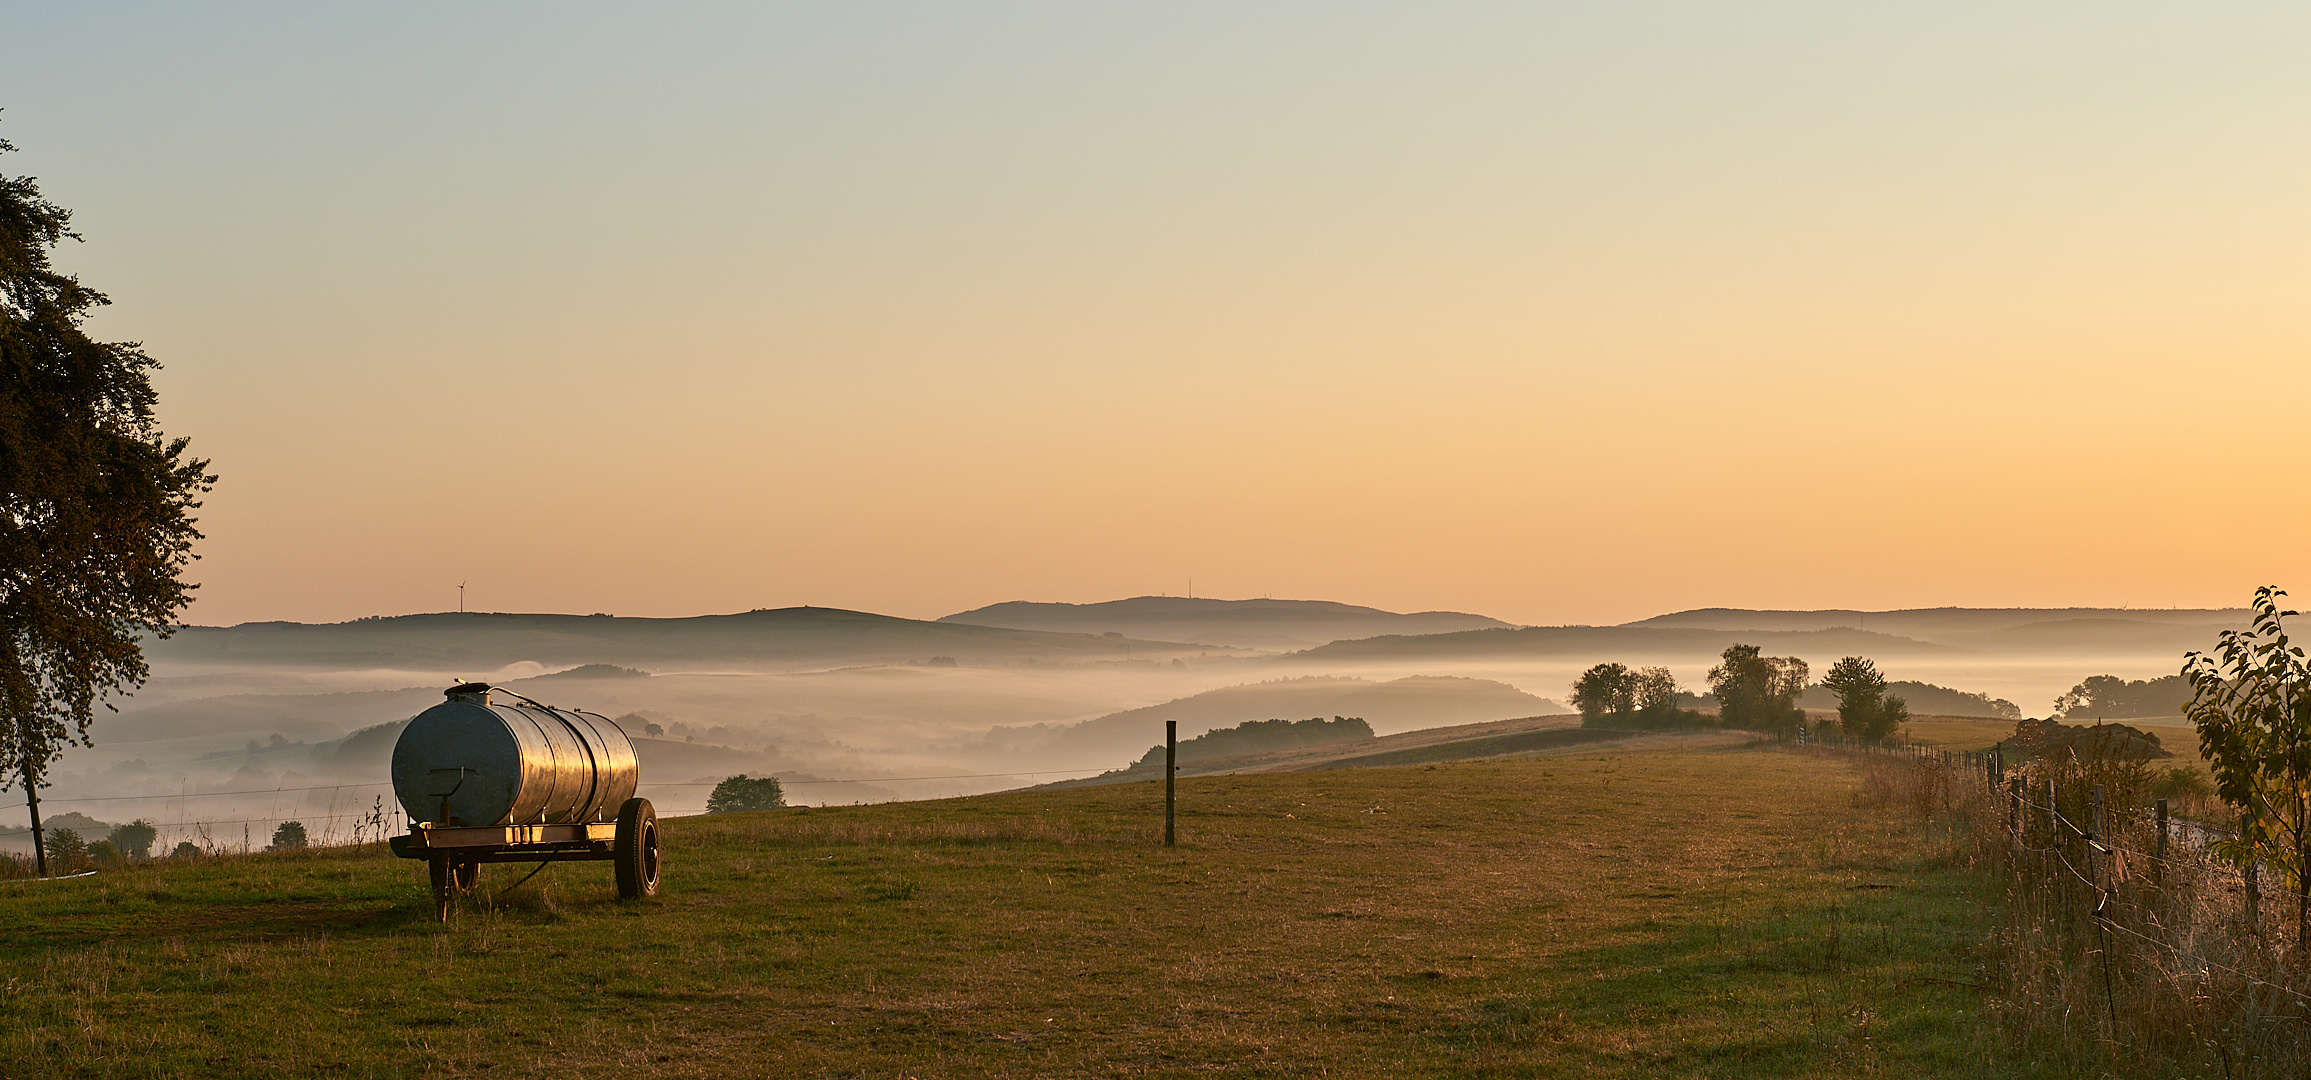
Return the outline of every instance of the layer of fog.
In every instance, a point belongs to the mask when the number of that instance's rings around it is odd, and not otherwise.
[[[1578,673],[1595,662],[1662,663],[1690,690],[1705,691],[1710,656],[1599,655],[1536,660],[1480,659],[1434,663],[1316,663],[1285,658],[1216,658],[1199,663],[1112,662],[981,667],[880,665],[783,674],[674,670],[628,679],[546,678],[542,664],[516,664],[497,671],[158,669],[149,685],[92,728],[94,747],[75,747],[58,764],[42,801],[48,814],[73,811],[114,823],[142,817],[162,825],[164,849],[185,838],[206,844],[262,846],[279,820],[300,819],[318,839],[343,839],[369,811],[394,804],[373,732],[366,755],[348,755],[347,735],[400,721],[439,700],[440,688],[461,677],[485,677],[551,703],[621,717],[635,732],[649,768],[643,791],[668,814],[699,813],[713,781],[741,772],[785,778],[793,802],[814,804],[942,797],[1005,789],[1118,768],[1163,738],[1159,716],[1088,730],[1084,722],[1232,686],[1314,676],[1385,681],[1440,676],[1487,681],[1562,703]],[[2013,700],[2028,715],[2046,715],[2054,697],[2091,674],[2146,678],[2173,673],[2180,658],[2171,654],[2041,657],[1956,652],[1935,658],[1881,662],[1885,674]],[[1383,734],[1441,723],[1509,718],[1414,708],[1402,715],[1368,717]],[[1222,722],[1208,715],[1182,728],[1186,738]],[[1806,656],[1818,678],[1836,656]],[[23,848],[21,833],[0,843]]]

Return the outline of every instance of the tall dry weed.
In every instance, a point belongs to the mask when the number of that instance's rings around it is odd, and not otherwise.
[[[2251,1080],[2311,1077],[2311,957],[2295,936],[2297,896],[2284,892],[2267,870],[2251,903],[2246,872],[2213,853],[2222,831],[2213,824],[2170,817],[2164,843],[2147,799],[2152,774],[2136,766],[2070,762],[2025,773],[2021,800],[1983,774],[1941,759],[1869,754],[1860,760],[1865,800],[1918,818],[1927,854],[1975,871],[1987,902],[1992,1009],[2017,1053],[2121,1076],[2211,1076]],[[2093,784],[2104,784],[2104,829],[2093,838]],[[2051,823],[2044,797],[2047,778],[2056,781]]]

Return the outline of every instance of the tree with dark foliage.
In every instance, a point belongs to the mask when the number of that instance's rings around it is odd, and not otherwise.
[[[266,850],[271,851],[284,851],[306,848],[310,842],[306,828],[300,821],[283,821],[275,830],[271,843]]]
[[[95,704],[143,683],[149,672],[139,644],[140,635],[168,636],[195,586],[180,580],[199,535],[192,512],[214,480],[205,461],[187,455],[187,439],[167,439],[158,428],[150,374],[158,365],[135,344],[94,342],[81,329],[90,312],[110,301],[50,265],[50,249],[71,238],[69,211],[43,199],[33,178],[0,176],[0,779],[24,788],[31,813],[40,873],[47,873],[47,852],[40,840],[38,797],[47,769],[67,745],[86,742]]]
[[[1655,727],[1686,726],[1704,720],[1699,714],[1680,711],[1676,706],[1680,691],[1672,674],[1664,667],[1654,666],[1631,668],[1619,663],[1601,663],[1587,670],[1572,686],[1572,702],[1583,718],[1583,726]]]
[[[1868,740],[1881,740],[1893,734],[1910,716],[1904,697],[1888,693],[1889,684],[1871,660],[1850,655],[1835,663],[1821,684],[1837,694],[1840,725],[1847,734]]]
[[[114,828],[107,838],[128,860],[139,861],[149,859],[152,848],[158,837],[157,827],[142,818]]]
[[[2054,701],[2056,714],[2071,720],[2163,717],[2182,714],[2193,694],[2193,686],[2182,674],[2154,679],[2129,681],[2112,675],[2090,676]]]
[[[1636,709],[1635,673],[1621,663],[1599,663],[1584,672],[1572,687],[1571,702],[1582,717],[1584,726],[1596,726],[1611,718],[1623,716]]]
[[[711,792],[707,801],[706,812],[710,814],[774,809],[786,807],[781,782],[774,777],[754,778],[742,774],[720,781]]]
[[[1804,661],[1795,657],[1764,657],[1757,645],[1734,644],[1723,652],[1720,663],[1706,675],[1720,707],[1720,719],[1723,726],[1774,731],[1794,730],[1803,720],[1803,712],[1794,703],[1807,684],[1809,671]]]
[[[79,868],[79,864],[88,858],[86,841],[76,830],[58,828],[50,830],[44,840],[39,841],[38,846],[54,857],[60,871],[69,873]]]

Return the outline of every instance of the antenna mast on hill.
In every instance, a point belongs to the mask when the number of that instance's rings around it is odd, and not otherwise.
[[[462,582],[458,585],[459,593],[459,612],[464,614],[465,608],[464,604],[466,584]]]

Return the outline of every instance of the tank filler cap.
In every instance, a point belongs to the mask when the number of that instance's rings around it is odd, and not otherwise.
[[[479,682],[467,682],[454,685],[443,692],[448,700],[469,702],[485,705],[489,704],[489,694],[492,689],[490,684]]]

